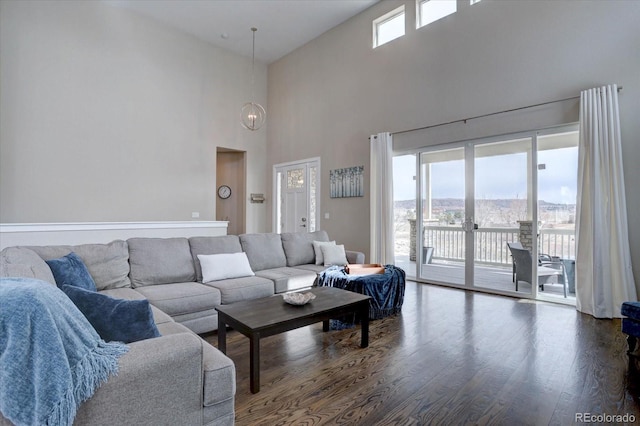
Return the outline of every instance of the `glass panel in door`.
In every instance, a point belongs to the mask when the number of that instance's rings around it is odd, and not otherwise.
[[[470,226],[473,230],[474,266],[473,274],[475,287],[487,288],[499,292],[515,292],[532,295],[532,281],[533,267],[531,259],[536,254],[532,247],[537,237],[532,233],[537,229],[532,222],[532,195],[533,191],[532,154],[532,137],[474,145],[474,160],[473,164],[474,192],[473,212],[468,215],[472,218]],[[521,269],[516,273],[518,265]]]
[[[417,235],[416,260],[419,265],[420,277],[431,282],[459,285],[465,285],[465,237],[462,225],[465,215],[465,152],[464,147],[426,152],[420,154],[420,205],[421,211],[416,229]]]
[[[308,228],[308,232],[315,232],[317,229],[317,218],[319,217],[319,213],[317,204],[318,190],[318,167],[314,165],[312,167],[311,164],[308,168],[309,174],[309,209]]]
[[[309,208],[307,182],[307,165],[293,166],[288,168],[284,168],[281,177],[282,181],[280,184],[281,197],[280,216],[280,224],[281,232],[304,232],[308,231],[308,212]]]
[[[394,259],[395,265],[403,269],[408,277],[416,277],[416,158],[417,154],[410,154],[406,155],[398,155],[393,158],[393,185],[394,207]]]
[[[543,284],[538,297],[561,298],[575,301],[575,228],[577,192],[578,144],[578,130],[537,136],[538,210],[539,236],[538,241],[540,263],[538,274]]]

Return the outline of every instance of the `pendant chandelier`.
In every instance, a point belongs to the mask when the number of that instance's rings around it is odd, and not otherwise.
[[[241,110],[241,122],[244,128],[253,131],[257,130],[264,124],[266,117],[266,110],[258,103],[252,101],[244,104]],[[254,84],[255,76],[254,78],[255,66],[255,33],[258,29],[252,26],[251,30],[253,34],[252,66],[251,83],[251,99],[254,99]]]

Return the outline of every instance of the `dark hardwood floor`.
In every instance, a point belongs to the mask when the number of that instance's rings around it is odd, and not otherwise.
[[[563,425],[576,423],[576,413],[622,415],[630,413],[640,422],[640,402],[628,389],[626,343],[619,320],[597,320],[570,307],[408,282],[401,315],[371,322],[369,348],[360,348],[360,328],[322,333],[321,323],[263,339],[261,345],[261,392],[252,395],[249,389],[249,340],[233,330],[228,333],[227,351],[237,366],[236,425],[428,425],[432,424]],[[216,332],[204,337],[217,347]]]

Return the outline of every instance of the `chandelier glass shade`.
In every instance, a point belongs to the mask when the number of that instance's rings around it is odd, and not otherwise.
[[[260,128],[265,123],[266,117],[266,112],[263,106],[258,103],[252,101],[244,104],[241,109],[241,123],[243,127],[249,130],[254,131]],[[251,97],[254,98],[255,49],[255,33],[258,29],[254,27],[251,30],[253,34],[252,59],[251,90]]]
[[[264,124],[266,116],[266,112],[264,108],[260,104],[252,102],[247,102],[242,106],[241,113],[242,124],[246,129],[251,130],[256,130]]]

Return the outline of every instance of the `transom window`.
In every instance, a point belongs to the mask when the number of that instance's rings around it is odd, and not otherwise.
[[[417,0],[417,27],[420,28],[456,12],[457,10],[457,0]],[[471,0],[472,4],[473,0]]]
[[[405,14],[404,5],[380,17],[373,21],[373,48],[375,48],[404,35],[405,33]]]

